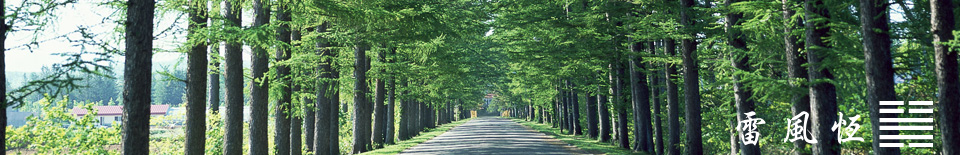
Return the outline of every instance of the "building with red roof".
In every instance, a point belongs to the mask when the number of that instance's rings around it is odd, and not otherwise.
[[[107,126],[116,125],[120,125],[122,122],[123,106],[93,106],[92,109],[97,111],[97,118],[99,121],[99,125]],[[161,116],[166,115],[170,109],[170,105],[151,105],[150,110],[150,116]],[[90,113],[87,109],[82,108],[78,107],[74,107],[70,113],[77,117],[81,117]]]

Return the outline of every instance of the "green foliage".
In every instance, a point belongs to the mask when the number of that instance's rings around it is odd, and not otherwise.
[[[55,101],[50,97],[46,97],[36,103],[43,106],[42,112],[37,116],[30,116],[25,126],[14,128],[8,127],[6,135],[7,136],[8,148],[18,151],[34,151],[39,154],[120,154],[119,150],[108,149],[119,144],[121,138],[119,126],[108,127],[104,127],[97,125],[98,121],[96,114],[96,110],[92,108],[92,104],[85,104],[81,106],[92,113],[82,116],[78,116],[71,114],[66,106],[67,101],[66,99]]]

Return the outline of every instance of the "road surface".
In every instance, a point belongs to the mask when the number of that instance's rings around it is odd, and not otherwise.
[[[481,117],[469,121],[425,142],[405,150],[400,153],[402,155],[418,155],[441,154],[446,155],[481,154],[485,155],[492,154],[516,154],[520,155],[547,154],[587,154],[582,150],[544,134],[530,129],[508,119],[496,117]]]

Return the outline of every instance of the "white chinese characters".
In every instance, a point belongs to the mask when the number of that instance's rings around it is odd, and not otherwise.
[[[761,134],[757,130],[757,125],[761,124],[765,124],[765,120],[758,118],[752,118],[757,114],[753,111],[745,113],[746,119],[739,122],[736,128],[739,133],[740,131],[739,137],[741,141],[744,145],[756,145],[760,138]]]

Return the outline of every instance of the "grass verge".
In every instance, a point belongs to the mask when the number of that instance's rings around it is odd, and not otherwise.
[[[583,135],[574,136],[561,133],[558,128],[551,128],[549,125],[541,124],[534,122],[526,121],[522,119],[518,119],[512,118],[511,120],[533,129],[551,136],[567,143],[574,145],[579,148],[588,152],[595,153],[623,155],[631,154],[632,155],[644,155],[647,153],[635,152],[631,150],[619,148],[611,143],[607,143],[599,142],[598,140],[587,137]]]
[[[374,150],[369,152],[362,153],[359,155],[389,155],[398,154],[402,151],[410,147],[412,147],[424,142],[444,133],[449,130],[466,122],[474,118],[469,119],[457,121],[442,125],[436,128],[431,129],[427,129],[427,131],[419,133],[419,136],[403,141],[401,141],[396,144],[387,146],[384,148]]]

